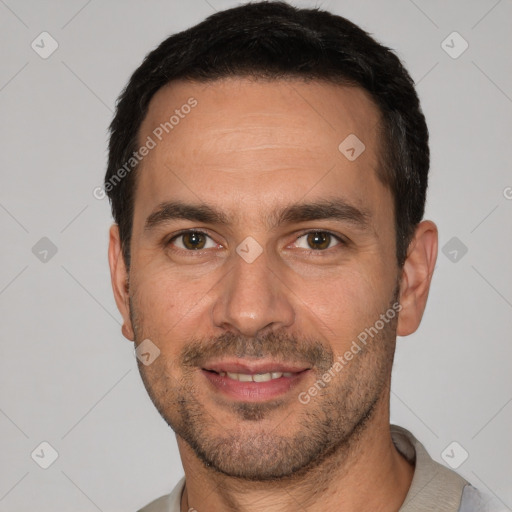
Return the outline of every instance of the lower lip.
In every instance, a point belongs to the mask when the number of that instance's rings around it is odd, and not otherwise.
[[[294,374],[290,377],[282,377],[263,382],[243,382],[223,376],[211,371],[201,370],[203,374],[214,387],[216,389],[222,392],[229,397],[245,401],[252,402],[264,401],[278,397],[287,393],[304,379],[309,370],[305,370]]]

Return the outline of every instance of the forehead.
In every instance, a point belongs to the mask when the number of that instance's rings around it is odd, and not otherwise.
[[[139,131],[139,144],[143,145],[150,137],[155,145],[143,159],[137,172],[136,213],[147,213],[160,203],[176,198],[195,202],[216,203],[238,212],[243,204],[248,211],[274,206],[282,198],[286,203],[306,197],[315,198],[338,191],[341,197],[348,197],[354,205],[367,206],[369,195],[375,201],[382,201],[383,186],[377,178],[379,159],[378,136],[379,110],[363,89],[320,82],[251,80],[247,78],[232,78],[205,83],[182,81],[171,83],[159,90],[151,100],[148,111]],[[364,150],[355,160],[348,157],[353,146],[358,153],[364,146]]]

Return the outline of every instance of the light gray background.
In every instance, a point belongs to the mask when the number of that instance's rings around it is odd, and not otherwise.
[[[118,93],[146,54],[171,33],[187,28],[217,10],[238,4],[229,0],[151,1],[28,1],[0,0],[0,34],[3,58],[0,69],[1,147],[0,223],[2,230],[0,285],[1,330],[0,387],[0,511],[130,511],[171,490],[183,472],[173,433],[150,403],[138,373],[132,346],[120,333],[120,317],[113,299],[107,262],[107,232],[111,222],[109,203],[93,198],[92,189],[101,184],[106,164],[107,129]],[[295,6],[321,6],[353,20],[399,54],[415,79],[431,133],[432,162],[427,216],[439,224],[441,247],[456,236],[469,250],[454,263],[440,251],[429,302],[422,325],[416,334],[399,340],[393,379],[392,421],[412,430],[438,462],[447,445],[456,440],[470,455],[457,470],[482,490],[496,494],[509,511],[512,506],[512,371],[512,258],[512,205],[511,142],[512,130],[511,1],[358,1],[294,1]],[[30,454],[43,441],[49,442],[60,456],[46,471],[36,464]],[[57,51],[44,60],[30,46],[42,31],[48,31],[59,44]],[[455,30],[469,43],[469,48],[455,60],[440,45]],[[48,237],[59,251],[44,263],[31,250],[42,237]]]

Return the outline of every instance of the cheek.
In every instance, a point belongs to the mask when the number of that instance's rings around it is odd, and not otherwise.
[[[342,351],[366,328],[372,325],[389,306],[389,301],[391,297],[387,280],[375,278],[371,272],[366,267],[358,269],[346,269],[341,268],[320,281],[313,280],[296,282],[293,290],[300,299],[297,303],[302,312],[297,312],[297,319],[309,333],[313,328],[326,339],[333,348]]]
[[[162,353],[177,353],[181,347],[179,340],[198,334],[198,316],[203,315],[213,283],[205,279],[200,282],[192,282],[161,272],[140,277],[134,292],[134,304],[142,319],[141,332],[137,334],[143,339],[147,337],[155,341]]]

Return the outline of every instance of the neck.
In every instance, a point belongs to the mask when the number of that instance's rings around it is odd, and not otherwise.
[[[343,510],[347,512],[356,512],[370,510],[385,512],[397,511],[405,499],[412,480],[414,469],[401,455],[392,443],[389,422],[389,400],[380,400],[372,416],[363,430],[352,436],[349,442],[340,447],[316,467],[296,474],[289,478],[276,481],[253,482],[227,476],[204,466],[188,445],[178,436],[178,444],[185,472],[186,484],[182,497],[181,510],[185,512],[191,510],[215,512],[235,511],[240,512],[294,512],[299,508],[304,511],[325,510]]]

